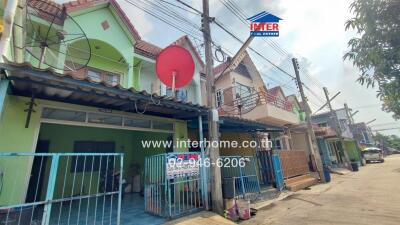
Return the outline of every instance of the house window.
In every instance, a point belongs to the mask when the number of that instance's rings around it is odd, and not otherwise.
[[[346,131],[347,127],[347,121],[345,119],[341,119],[339,123],[341,123],[339,125],[341,130],[344,131]]]
[[[224,101],[223,94],[223,90],[219,89],[218,91],[217,89],[216,95],[216,99],[217,107],[221,107],[223,105]]]
[[[112,125],[116,125],[121,126],[122,124],[122,117],[120,116],[116,116],[105,114],[89,113],[88,118],[88,122],[90,123],[103,124]]]
[[[251,88],[245,85],[241,84],[237,82],[236,83],[235,90],[236,94],[236,98],[242,98],[250,95],[251,93]]]
[[[151,122],[152,121],[143,119],[129,118],[125,118],[124,122],[124,126],[134,127],[145,128],[151,128]]]
[[[113,127],[136,128],[140,130],[150,130],[165,131],[166,133],[170,133],[174,131],[174,123],[170,121],[163,121],[153,120],[149,118],[139,118],[124,116],[116,114],[110,113],[104,113],[86,112],[43,107],[41,116],[44,122],[49,122],[53,120],[57,120],[68,121],[72,123],[79,124],[85,124],[91,126],[95,124],[107,125]]]
[[[175,92],[175,96],[177,99],[178,100],[183,101],[187,101],[188,99],[187,90],[185,89],[176,89]],[[166,91],[166,95],[169,97],[172,97],[172,89],[171,87],[167,87]]]
[[[188,100],[188,96],[187,91],[186,89],[179,89],[178,91],[177,89],[176,97],[177,95],[177,100],[184,101],[186,102]]]
[[[172,97],[172,88],[171,87],[167,87],[166,90],[166,94],[168,97]],[[178,90],[177,88],[175,91],[175,96],[177,96]]]
[[[153,121],[153,129],[162,130],[164,130],[173,131],[174,127],[173,123],[171,122],[155,121]]]
[[[118,85],[119,83],[119,75],[114,74],[110,73],[106,74],[105,75],[105,81],[110,84],[113,85]]]
[[[364,143],[370,143],[369,138],[367,132],[362,132],[362,136],[363,136]]]
[[[86,118],[86,113],[84,112],[69,110],[60,109],[48,108],[44,108],[42,111],[42,118],[48,119],[61,120],[68,121],[81,122],[85,122]]]
[[[90,69],[88,69],[87,72],[87,77],[88,77],[93,81],[97,82],[101,82],[102,80],[101,72],[92,70]]]
[[[280,139],[276,139],[274,142],[275,146],[274,146],[276,150],[281,150],[282,148],[282,141]]]
[[[120,75],[104,71],[97,70],[95,69],[90,68],[88,69],[87,70],[87,77],[91,79],[92,81],[97,82],[102,82],[102,81],[112,85],[116,85],[119,84],[120,80]]]

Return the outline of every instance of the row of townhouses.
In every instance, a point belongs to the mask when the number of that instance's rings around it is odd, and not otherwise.
[[[185,87],[177,89],[175,94],[156,77],[155,66],[157,55],[164,49],[143,39],[116,0],[80,0],[60,4],[47,0],[18,1],[12,31],[6,43],[8,48],[0,65],[0,221],[17,220],[26,225],[38,220],[45,224],[82,224],[92,221],[128,224],[156,224],[172,218],[212,207],[210,196],[212,185],[209,170],[203,165],[187,165],[184,169],[174,164],[180,160],[188,163],[208,159],[209,151],[201,146],[153,145],[146,146],[142,143],[177,143],[188,139],[200,141],[208,137],[208,119],[209,107],[206,100],[206,77],[202,58],[188,36],[181,37],[169,45],[177,45],[189,51],[195,63],[194,79]],[[220,140],[253,141],[260,143],[266,140],[271,144],[239,148],[220,146],[220,158],[231,162],[244,160],[244,166],[221,167],[221,180],[224,199],[237,198],[248,198],[255,201],[267,198],[271,192],[279,192],[285,188],[295,191],[320,182],[310,139],[305,122],[305,113],[311,109],[294,95],[286,95],[281,87],[267,88],[250,55],[246,53],[236,68],[230,67],[231,59],[215,67],[214,71]],[[360,146],[373,145],[370,131],[366,125],[353,123],[343,110],[315,115],[312,119],[320,156],[325,166],[331,168],[348,168],[350,160],[361,163]],[[339,118],[340,126],[336,127],[334,116]]]

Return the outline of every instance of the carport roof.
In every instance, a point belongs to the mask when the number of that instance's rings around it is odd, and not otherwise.
[[[0,70],[7,71],[7,77],[11,82],[12,91],[18,95],[30,97],[33,95],[37,98],[45,99],[89,106],[106,108],[124,111],[145,113],[151,115],[167,117],[179,119],[188,118],[187,114],[194,117],[198,115],[207,115],[209,108],[189,102],[180,101],[166,96],[159,96],[154,94],[150,94],[145,91],[137,91],[133,88],[127,89],[119,85],[111,85],[104,82],[96,82],[88,78],[81,79],[72,75],[56,73],[54,70],[33,68],[30,64],[24,63],[14,63],[7,61],[4,63],[0,63]]]
[[[230,116],[220,116],[219,121],[220,126],[220,130],[243,131],[252,132],[250,131],[273,132],[280,132],[284,131],[284,127],[272,125],[265,123],[253,120],[246,119],[238,117]]]
[[[231,116],[219,116],[219,130],[223,132],[225,131],[229,131],[242,133],[261,132],[283,132],[285,127],[272,125],[262,122]],[[198,128],[198,121],[192,119],[188,124],[189,128],[196,129]],[[204,130],[208,130],[208,123],[207,118],[203,122],[203,126]]]

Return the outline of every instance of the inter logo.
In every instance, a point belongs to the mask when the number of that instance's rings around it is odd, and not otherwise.
[[[265,11],[254,16],[247,19],[247,20],[251,21],[250,28],[250,36],[274,37],[278,37],[279,35],[279,21],[282,20],[282,19],[272,14]]]

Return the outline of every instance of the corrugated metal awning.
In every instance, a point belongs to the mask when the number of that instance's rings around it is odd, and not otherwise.
[[[244,133],[261,132],[283,132],[286,127],[271,125],[263,122],[252,120],[246,119],[238,117],[230,116],[219,116],[219,129],[221,132],[225,132],[229,131],[241,133],[244,132]],[[198,129],[198,120],[189,120],[188,126],[192,129]],[[208,121],[206,117],[203,121],[203,128],[205,131],[208,130]]]
[[[113,86],[103,82],[95,82],[89,79],[80,79],[71,75],[57,73],[52,70],[43,70],[34,68],[28,63],[19,64],[9,62],[5,63],[0,63],[0,70],[6,71],[7,77],[11,82],[13,94],[30,97],[33,95],[37,98],[52,100],[88,106],[98,107],[131,112],[139,112],[151,115],[167,117],[180,119],[181,118],[189,119],[188,115],[195,117],[199,115],[207,115],[209,108],[200,105],[176,100],[169,97],[150,94],[145,91],[139,92],[132,88],[127,90],[119,85]]]
[[[277,126],[253,120],[246,119],[238,117],[228,116],[221,116],[219,122],[220,126],[220,130],[242,131],[253,132],[251,131],[270,132],[283,132],[285,127],[281,126]]]

